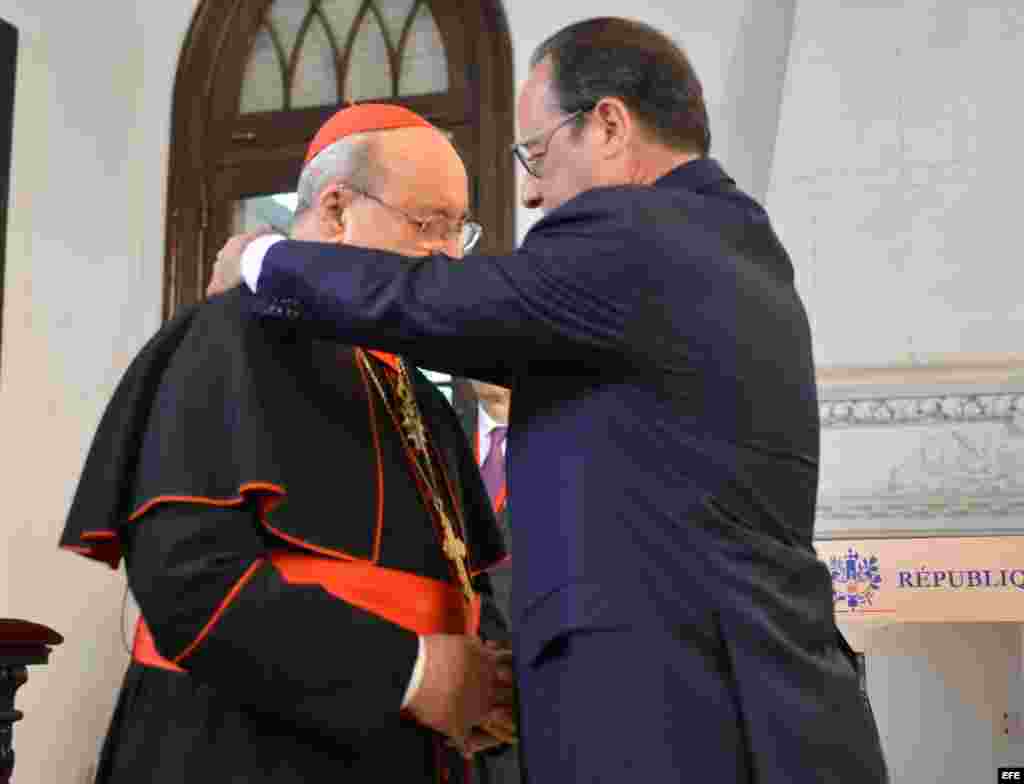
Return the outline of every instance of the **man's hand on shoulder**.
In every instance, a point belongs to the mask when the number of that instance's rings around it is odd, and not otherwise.
[[[514,679],[510,652],[496,649],[473,637],[460,635],[436,634],[422,637],[425,647],[425,666],[422,682],[406,708],[418,722],[448,736],[465,754],[479,750],[478,727],[489,719],[493,721],[497,712],[514,704]]]
[[[232,236],[217,254],[212,276],[206,291],[208,297],[223,293],[241,284],[243,279],[242,274],[242,256],[247,246],[258,237],[277,232],[271,226],[262,226],[251,232]]]

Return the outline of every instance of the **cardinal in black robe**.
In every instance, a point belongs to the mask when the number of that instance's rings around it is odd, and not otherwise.
[[[239,290],[178,312],[145,346],[125,374],[101,421],[84,468],[60,545],[116,568],[124,559],[129,586],[141,609],[132,658],[100,758],[98,784],[194,782],[465,781],[472,768],[442,737],[402,710],[421,664],[421,635],[445,633],[504,639],[504,620],[492,602],[486,569],[505,558],[501,536],[473,456],[451,405],[423,374],[393,355],[297,336],[285,322],[258,314],[250,295]],[[352,108],[311,146],[307,167],[335,141],[352,133]],[[376,112],[372,129],[416,125],[402,114]],[[358,127],[366,127],[365,112],[356,112]]]

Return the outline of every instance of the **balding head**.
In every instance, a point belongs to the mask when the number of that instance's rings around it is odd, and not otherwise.
[[[464,215],[468,207],[468,176],[463,162],[446,135],[434,128],[403,128],[374,134],[371,159],[380,175],[379,186],[383,197],[391,196],[405,203],[398,206],[416,206],[435,212],[457,217]]]
[[[296,215],[311,208],[316,211],[316,239],[326,242],[338,242],[399,252],[405,255],[420,256],[435,252],[461,256],[459,239],[433,240],[423,238],[414,223],[440,216],[453,220],[465,218],[468,207],[468,176],[459,155],[445,135],[434,127],[402,127],[350,135],[321,149],[305,166],[299,180],[299,205]]]

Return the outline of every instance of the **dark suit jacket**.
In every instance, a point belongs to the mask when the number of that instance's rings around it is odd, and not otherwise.
[[[266,310],[348,343],[375,346],[412,357],[418,365],[511,386],[514,398],[508,440],[509,481],[516,505],[514,612],[521,690],[529,694],[530,665],[550,643],[577,630],[650,625],[718,635],[728,654],[758,782],[881,781],[885,774],[874,723],[858,685],[852,657],[835,627],[830,574],[812,550],[819,449],[818,405],[808,317],[794,287],[792,265],[761,206],[739,190],[715,161],[704,159],[680,166],[651,186],[599,188],[580,194],[537,222],[517,252],[503,257],[475,256],[458,265],[441,258],[412,261],[384,252],[284,241],[272,247],[265,258],[258,289]]]
[[[502,747],[478,756],[477,774],[480,784],[518,784],[521,779],[518,749],[514,747]],[[493,593],[494,602],[507,619],[510,612],[512,586],[512,572],[511,561],[506,560],[488,570]],[[476,445],[478,436],[478,411],[477,404],[474,400],[474,404],[459,412],[459,416],[471,445]],[[511,553],[511,544],[512,534],[510,526],[509,501],[508,498],[496,513],[499,527],[504,538],[506,552]],[[485,457],[477,454],[478,461]],[[514,634],[514,629],[509,628],[509,632]]]
[[[488,570],[491,580],[495,602],[507,618],[511,618],[512,566],[510,561],[505,561]],[[474,404],[458,414],[474,452],[478,437],[478,405]],[[496,510],[496,516],[504,541],[506,552],[511,553],[512,535],[510,524],[509,501],[507,496],[500,509]],[[486,457],[478,455],[478,461]]]

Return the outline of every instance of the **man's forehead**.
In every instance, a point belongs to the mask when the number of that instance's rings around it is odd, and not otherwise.
[[[531,141],[543,131],[552,118],[558,116],[558,104],[550,77],[550,67],[546,59],[532,70],[521,91],[518,106],[519,138],[524,141]]]
[[[390,168],[387,191],[390,197],[401,203],[402,207],[423,216],[439,214],[454,218],[464,218],[468,211],[468,185],[451,182],[448,177],[440,183],[436,177],[426,176],[416,176],[400,166]]]
[[[408,208],[425,217],[436,216],[442,216],[454,219],[466,218],[470,215],[466,200],[428,198],[415,198],[407,204]]]

